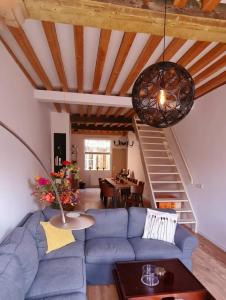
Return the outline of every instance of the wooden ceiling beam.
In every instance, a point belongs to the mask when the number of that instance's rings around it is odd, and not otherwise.
[[[173,0],[173,6],[177,8],[181,8],[185,7],[188,1],[189,0]]]
[[[39,60],[34,51],[25,33],[21,27],[15,28],[17,27],[8,26],[8,28],[11,33],[23,52],[30,63],[38,76],[47,90],[53,90],[52,84],[51,83]],[[55,109],[56,107],[57,112],[61,112],[61,105],[58,103],[54,103]]]
[[[186,40],[178,38],[173,38],[169,45],[167,47],[164,52],[164,59],[165,61],[169,61],[184,44],[185,44]],[[157,61],[158,62],[163,61],[163,52]]]
[[[46,37],[50,50],[52,57],[57,73],[59,80],[61,84],[62,88],[63,91],[67,91],[69,90],[65,72],[62,59],[60,48],[57,36],[55,24],[50,22],[42,21],[42,24]]]
[[[97,135],[106,136],[124,135],[128,133],[127,132],[115,131],[98,130],[82,130],[80,129],[76,131],[72,130],[72,134],[83,134],[97,136]]]
[[[59,1],[49,0],[23,0],[24,4],[30,18],[35,19],[55,22],[56,23],[66,23],[107,29],[112,30],[118,30],[126,32],[143,32],[158,35],[162,35],[162,31],[164,18],[164,2],[160,1],[148,1],[147,7],[143,8],[143,1],[107,0],[98,1],[92,0],[76,0],[72,1],[64,0]],[[219,4],[216,8],[214,14],[207,14],[200,9],[197,5],[193,5],[191,14],[191,7],[185,7],[179,10],[170,3],[167,6],[167,17],[166,35],[185,39],[226,42],[226,4]]]
[[[100,34],[98,50],[96,62],[95,73],[94,71],[93,87],[92,91],[93,93],[97,93],[99,88],[100,83],[103,70],[106,57],[109,43],[111,34],[111,30],[109,30],[101,29]]]
[[[201,58],[188,69],[188,71],[192,76],[198,72],[202,69],[208,64],[219,56],[226,51],[226,44],[220,43],[218,44],[208,52]]]
[[[117,117],[123,114],[123,110],[125,109],[120,107],[115,111],[114,116]]]
[[[96,113],[96,115],[98,118],[101,114],[102,115],[103,110],[103,106],[98,106]]]
[[[18,59],[14,53],[4,39],[0,36],[0,40],[8,52],[14,60],[21,70],[25,76],[31,84],[33,88],[37,88],[37,86],[35,82],[31,76],[20,61]]]
[[[114,123],[127,124],[131,124],[132,120],[131,118],[126,118],[123,116],[118,117],[112,116],[107,116],[106,114],[101,116],[92,115],[87,117],[88,116],[81,116],[77,114],[72,114],[70,119],[72,124],[75,123],[88,123],[92,124],[101,123],[106,123],[110,124]]]
[[[55,24],[51,22],[43,21],[42,20],[42,24],[46,37],[49,47],[52,57],[56,70],[63,91],[65,92],[69,91],[67,80],[65,72],[59,44],[57,36]],[[70,113],[71,111],[70,106],[69,104],[65,104],[65,108],[66,112]]]
[[[115,108],[116,107],[109,107],[105,113],[105,115],[110,116],[114,114]]]
[[[220,0],[202,0],[201,3],[202,10],[205,12],[210,12],[214,10],[218,4],[219,4]]]
[[[163,37],[157,36],[150,36],[143,49],[132,68],[122,86],[120,90],[119,95],[122,96],[126,95],[126,94],[130,87],[141,71],[153,53],[156,48],[159,44],[162,38]]]
[[[81,26],[74,26],[74,35],[75,53],[76,63],[77,81],[77,89],[79,93],[82,93],[83,91],[83,85],[84,73],[83,69],[84,63],[84,38],[83,27]]]
[[[23,0],[10,1],[8,0],[1,0],[0,3],[0,17],[1,23],[9,26],[18,27],[23,24],[23,23],[28,16],[25,5]]]
[[[91,116],[92,112],[92,107],[93,106],[89,105],[87,107],[87,113],[86,111],[87,116]]]
[[[125,32],[122,39],[120,47],[118,51],[112,71],[108,82],[106,87],[106,91],[105,93],[106,95],[110,95],[123,66],[130,49],[135,38],[136,34],[137,33],[129,32]]]
[[[212,64],[202,72],[197,75],[194,79],[194,81],[196,85],[200,83],[202,81],[206,79],[213,74],[226,66],[226,55],[225,55],[222,57],[214,63]]]
[[[134,113],[134,110],[132,109],[131,109],[126,113],[124,115],[125,118],[131,117]]]
[[[185,67],[197,56],[207,47],[211,44],[209,42],[197,41],[199,42],[195,42],[186,52],[177,62],[177,64],[179,64]]]
[[[81,130],[79,129],[86,130],[100,130],[115,131],[134,131],[133,126],[128,127],[120,126],[121,127],[106,125],[108,126],[98,125],[88,125],[82,124],[76,125],[72,124],[72,130]]]
[[[220,74],[196,89],[195,94],[195,99],[196,99],[202,96],[224,84],[226,84],[226,71],[225,71]]]

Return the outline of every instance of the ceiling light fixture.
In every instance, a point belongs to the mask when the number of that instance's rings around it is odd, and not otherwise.
[[[173,62],[165,61],[165,49],[166,27],[166,0],[165,1],[164,24],[163,49],[163,61],[152,65],[145,69],[138,77],[133,87],[132,94],[132,103],[135,111],[142,122],[151,126],[158,128],[165,128],[174,125],[184,118],[190,111],[194,102],[195,89],[194,82],[191,76],[185,68]]]

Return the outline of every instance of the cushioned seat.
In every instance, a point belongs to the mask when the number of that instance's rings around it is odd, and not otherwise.
[[[136,237],[134,238],[130,238],[129,241],[131,244],[135,253],[136,260],[157,259],[178,258],[182,258],[182,253],[180,249],[174,245],[174,244],[158,240],[150,239],[144,239],[140,237]]]
[[[77,257],[70,257],[66,258],[52,259],[40,261],[38,271],[35,279],[31,287],[26,296],[26,299],[41,299],[47,297],[54,296],[58,296],[78,292],[85,292],[86,280],[85,276],[84,259]]]
[[[40,298],[37,300],[87,300],[87,298],[85,294],[83,293],[71,293],[73,294],[63,295],[50,297]]]
[[[43,257],[42,256],[42,260],[59,258],[64,257],[84,257],[84,242],[77,240],[76,241],[69,244],[56,250],[50,252]]]
[[[115,238],[111,237],[113,238],[101,238],[93,239],[86,241],[85,251],[86,261],[88,263],[93,263],[97,264],[101,263],[106,264],[111,264],[117,261],[131,260],[135,260],[135,255],[132,247],[126,238]]]
[[[16,256],[7,254],[0,254],[0,300],[23,300],[25,292],[24,291],[24,280],[23,275],[22,277],[23,272],[22,268]]]

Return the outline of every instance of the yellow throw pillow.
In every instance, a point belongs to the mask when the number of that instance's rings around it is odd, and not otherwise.
[[[51,225],[49,222],[40,222],[44,230],[46,236],[48,249],[46,253],[48,253],[52,251],[60,248],[75,241],[75,239],[73,235],[71,230],[67,230],[61,229]]]

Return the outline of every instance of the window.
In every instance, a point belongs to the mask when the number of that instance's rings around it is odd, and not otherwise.
[[[111,141],[109,140],[96,140],[86,139],[85,142],[85,170],[110,170],[111,148]]]

